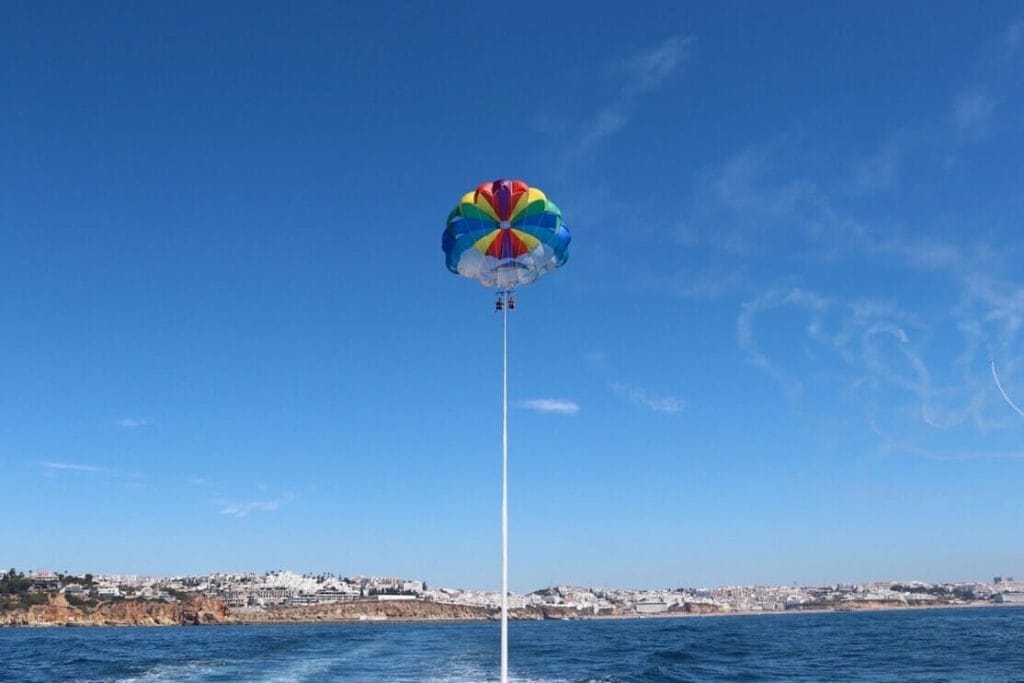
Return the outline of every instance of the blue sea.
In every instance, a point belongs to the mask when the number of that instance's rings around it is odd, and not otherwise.
[[[586,621],[513,622],[509,627],[512,680],[526,682],[788,681],[1024,681],[1024,607],[991,608]],[[366,623],[360,624],[163,627],[121,627],[0,629],[0,681],[50,682],[249,681],[284,682],[323,681],[493,681],[498,679],[499,628],[496,623]]]

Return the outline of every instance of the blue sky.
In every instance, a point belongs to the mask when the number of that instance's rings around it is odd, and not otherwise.
[[[0,438],[2,567],[154,574],[290,569],[409,576],[439,585],[492,588],[499,584],[500,326],[489,291],[447,272],[439,246],[445,218],[462,193],[493,177],[518,177],[543,189],[560,205],[574,236],[568,265],[522,291],[511,321],[511,586],[521,592],[554,583],[648,587],[735,583],[982,579],[1024,572],[1018,531],[1024,514],[1024,237],[1024,16],[1018,3],[850,3],[573,5],[389,4],[25,3],[7,3],[0,34]]]

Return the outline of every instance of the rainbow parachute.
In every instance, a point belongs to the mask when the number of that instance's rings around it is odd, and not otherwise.
[[[563,265],[567,259],[570,234],[563,222],[560,210],[542,191],[519,180],[498,179],[478,186],[476,190],[466,193],[448,218],[442,241],[448,269],[452,272],[479,281],[483,286],[511,290],[518,286],[532,283],[542,275]]]

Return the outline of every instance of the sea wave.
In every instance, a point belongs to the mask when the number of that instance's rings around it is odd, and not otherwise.
[[[715,681],[893,681],[1019,681],[1024,670],[1024,606],[988,609],[841,614],[800,614],[783,618],[733,617],[728,619],[632,620],[573,622],[521,622],[510,628],[511,680],[517,683],[676,683]],[[461,623],[453,624],[351,624],[11,630],[0,631],[0,680],[12,683],[135,683],[252,681],[258,683],[300,683],[330,681],[369,683],[480,683],[497,681],[499,633],[496,623]]]

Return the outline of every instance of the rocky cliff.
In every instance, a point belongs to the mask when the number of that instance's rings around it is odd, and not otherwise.
[[[721,613],[723,611],[720,605],[712,603],[694,602],[684,602],[686,603],[673,605],[669,607],[668,612],[675,614],[695,614],[697,615]]]
[[[105,625],[172,625],[234,622],[221,600],[198,597],[186,602],[167,602],[152,600],[122,600],[103,602],[93,605],[71,605],[62,594],[49,595],[47,603],[0,614],[0,626],[43,626],[64,625],[68,626]]]
[[[426,601],[387,601],[383,602],[366,600],[297,607],[275,607],[260,611],[240,611],[235,617],[240,621],[247,623],[282,622],[358,621],[395,619],[400,620],[485,620],[491,618],[491,611],[481,607],[437,603]]]
[[[245,623],[343,621],[410,620],[494,620],[500,618],[500,611],[492,608],[421,601],[384,601],[366,600],[300,607],[279,607],[258,611],[233,612],[233,618]],[[551,606],[533,606],[510,610],[510,620],[579,619],[583,614],[574,608]]]
[[[218,599],[197,597],[187,602],[167,602],[151,600],[118,600],[89,604],[70,604],[62,594],[50,595],[46,604],[0,613],[0,626],[169,625],[244,623],[291,623],[400,620],[433,621],[495,620],[500,618],[499,610],[491,608],[420,601],[383,601],[369,600],[297,607],[274,607],[261,610],[230,610]],[[573,619],[593,616],[590,612],[583,613],[573,608],[543,605],[510,610],[510,620]]]

